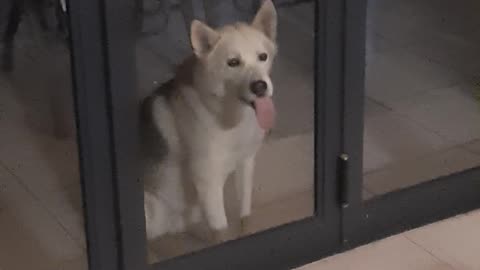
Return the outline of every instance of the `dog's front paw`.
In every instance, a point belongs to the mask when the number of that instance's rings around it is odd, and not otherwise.
[[[148,246],[147,249],[147,261],[150,265],[151,264],[155,263],[161,260],[160,256],[155,251],[151,246]]]
[[[251,233],[251,217],[249,216],[245,216],[240,219],[240,236],[245,236]]]

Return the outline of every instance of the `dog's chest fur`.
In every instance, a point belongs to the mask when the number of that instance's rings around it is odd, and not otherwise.
[[[233,127],[226,129],[217,121],[216,116],[207,111],[199,99],[196,100],[195,93],[185,89],[181,89],[187,93],[181,97],[178,101],[172,103],[173,114],[175,117],[176,126],[181,140],[180,144],[181,146],[180,153],[183,158],[193,158],[214,159],[217,165],[225,169],[225,173],[230,173],[238,164],[238,163],[255,154],[261,145],[264,136],[264,132],[259,128],[253,109],[244,105],[240,112],[242,114],[240,122]]]

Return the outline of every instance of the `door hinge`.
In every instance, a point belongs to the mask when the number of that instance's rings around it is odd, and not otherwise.
[[[342,153],[339,157],[339,187],[340,193],[339,197],[340,201],[340,204],[343,209],[345,209],[349,207],[349,183],[348,179],[349,171],[348,173],[349,167],[349,155],[345,153]]]

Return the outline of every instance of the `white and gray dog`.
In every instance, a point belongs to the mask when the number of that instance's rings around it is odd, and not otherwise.
[[[145,207],[148,239],[152,239],[169,233],[184,232],[189,225],[206,220],[215,241],[221,241],[227,239],[225,233],[228,226],[224,203],[224,186],[227,179],[232,175],[237,187],[240,209],[240,216],[244,221],[251,213],[254,160],[265,136],[274,124],[275,112],[272,100],[273,88],[270,76],[271,66],[276,53],[276,37],[277,17],[275,8],[271,0],[265,0],[259,9],[252,23],[237,23],[214,29],[197,20],[192,21],[190,38],[194,53],[179,66],[174,78],[161,86],[152,94],[144,100],[142,111],[142,139],[145,161],[144,176],[145,188]]]

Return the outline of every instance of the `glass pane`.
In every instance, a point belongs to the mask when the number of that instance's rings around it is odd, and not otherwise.
[[[367,35],[364,153],[364,194],[366,198],[414,185],[442,176],[453,174],[480,165],[480,51],[480,18],[478,14],[480,2],[472,0],[451,1],[441,0],[370,0],[368,4]]]
[[[87,269],[86,244],[85,244],[77,148],[74,123],[69,49],[67,44],[63,10],[51,1],[29,1],[3,0],[0,5],[0,142],[0,269]]]
[[[144,2],[142,34],[137,43],[137,66],[139,86],[143,99],[142,140],[144,159],[145,202],[150,261],[157,261],[204,248],[223,241],[233,239],[313,215],[313,175],[314,169],[313,140],[313,46],[313,2],[303,3],[296,1],[275,1],[278,18],[277,45],[274,40],[275,13],[272,6],[264,5],[259,12],[256,28],[248,23],[231,26],[237,21],[252,21],[262,1],[158,1]],[[190,39],[190,27],[193,17],[209,24],[196,24]],[[271,126],[274,115],[273,106],[276,112],[275,125]],[[270,76],[268,67],[275,58]],[[269,96],[274,87],[273,104]]]

